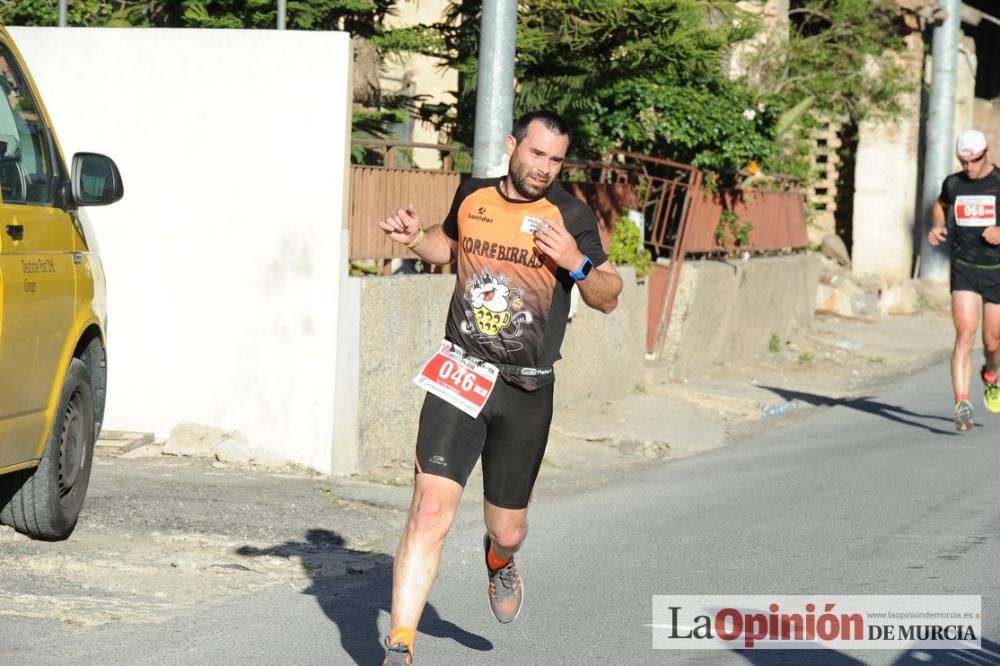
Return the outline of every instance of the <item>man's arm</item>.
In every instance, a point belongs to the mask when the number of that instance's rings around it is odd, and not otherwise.
[[[606,261],[599,266],[595,267],[584,280],[577,282],[583,301],[590,307],[598,310],[607,314],[611,313],[616,307],[618,303],[618,299],[623,287],[622,279],[610,262]]]
[[[947,236],[946,219],[944,203],[939,199],[933,204],[932,211],[932,223],[931,228],[928,233],[928,240],[933,247],[944,242]]]
[[[390,239],[408,247],[422,260],[432,264],[443,265],[450,263],[457,254],[457,242],[446,235],[441,225],[435,225],[422,230],[418,211],[412,206],[398,209],[379,225]]]
[[[547,256],[553,259],[557,265],[568,271],[574,271],[582,264],[584,256],[574,238],[568,231],[560,219],[544,219],[548,226],[539,226],[535,233],[536,246]],[[577,283],[580,289],[581,297],[588,306],[607,314],[613,311],[618,303],[618,298],[623,286],[622,280],[610,262],[605,261],[599,266],[595,267],[585,279]]]

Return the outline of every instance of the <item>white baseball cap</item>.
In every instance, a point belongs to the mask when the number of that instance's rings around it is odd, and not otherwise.
[[[985,136],[981,131],[972,129],[962,132],[959,136],[956,142],[956,155],[960,157],[970,157],[979,154],[987,148],[987,140]]]

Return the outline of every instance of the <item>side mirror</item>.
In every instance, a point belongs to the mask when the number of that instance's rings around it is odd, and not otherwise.
[[[113,203],[123,198],[124,190],[122,180],[119,170],[113,160],[107,156],[95,153],[76,153],[73,157],[71,170],[72,180],[72,194],[76,203],[81,206],[94,205],[105,205]]]

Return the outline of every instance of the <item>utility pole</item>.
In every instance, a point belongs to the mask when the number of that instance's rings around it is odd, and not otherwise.
[[[285,30],[286,26],[286,0],[278,0],[277,5],[277,22],[276,26],[277,30]]]
[[[503,175],[506,171],[506,155],[504,149],[504,140],[510,132],[513,121],[513,94],[517,15],[517,0],[496,0],[482,3],[481,29],[477,89],[473,171],[473,176],[484,177]]]
[[[67,27],[68,20],[67,15],[68,15],[67,8],[68,0],[59,0],[58,7],[58,27]]]
[[[930,226],[932,208],[940,193],[941,183],[951,170],[954,147],[954,109],[956,96],[961,0],[941,0],[940,4],[947,14],[945,21],[934,28],[932,47],[932,76],[925,133],[924,175],[921,201],[922,205],[917,218],[921,223],[917,230],[921,239],[920,263],[919,272],[920,277],[943,282],[948,278],[948,253],[944,246],[932,247],[926,237]]]

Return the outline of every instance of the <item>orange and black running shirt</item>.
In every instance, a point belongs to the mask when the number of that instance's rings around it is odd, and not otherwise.
[[[573,278],[536,248],[532,228],[540,218],[561,219],[582,253],[588,256],[596,267],[606,261],[595,218],[588,206],[555,183],[542,197],[531,201],[516,201],[507,198],[499,188],[500,178],[469,178],[459,187],[443,227],[445,234],[457,242],[457,277],[446,326],[446,337],[472,355],[490,362],[529,368],[548,368],[558,359],[568,317]],[[554,380],[553,373],[534,375],[505,375],[506,380],[527,390],[533,390]]]

